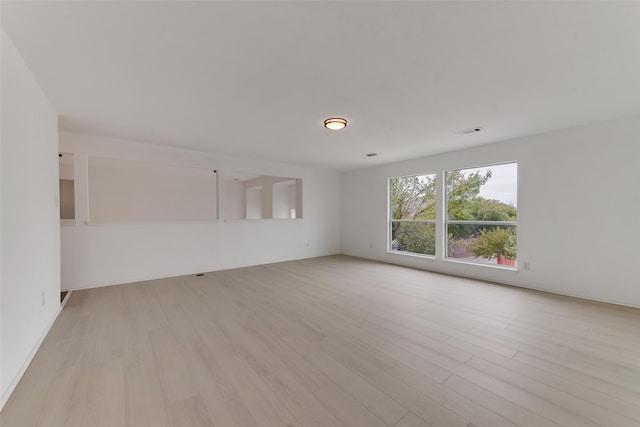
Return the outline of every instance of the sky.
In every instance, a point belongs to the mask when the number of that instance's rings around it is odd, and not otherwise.
[[[507,204],[511,204],[517,207],[517,163],[508,163],[510,164],[494,165],[489,167],[468,169],[463,170],[464,174],[466,175],[480,171],[483,175],[489,168],[492,172],[492,176],[486,184],[481,187],[479,196],[488,199],[494,199]]]

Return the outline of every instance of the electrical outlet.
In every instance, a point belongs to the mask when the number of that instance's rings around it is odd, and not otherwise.
[[[530,262],[527,261],[523,263],[523,267],[525,271],[530,271],[531,266]]]
[[[45,306],[46,302],[46,293],[44,292],[42,292],[41,297],[41,306]]]

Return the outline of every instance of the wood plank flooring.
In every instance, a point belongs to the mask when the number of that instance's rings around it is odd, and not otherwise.
[[[335,256],[223,271],[74,292],[0,416],[1,427],[69,426],[173,426],[394,427],[640,426],[640,310],[615,306],[442,275],[342,256]]]

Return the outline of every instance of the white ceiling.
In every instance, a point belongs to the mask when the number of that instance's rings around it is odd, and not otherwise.
[[[11,38],[61,116],[61,128],[227,154],[323,166],[343,170],[405,159],[628,115],[640,114],[640,2],[300,2],[180,2],[16,2],[2,1],[2,27]],[[322,128],[324,118],[341,115],[350,121],[347,129],[336,132]],[[466,136],[455,135],[455,131],[480,126],[486,131]],[[374,152],[377,157],[361,158],[361,154]]]

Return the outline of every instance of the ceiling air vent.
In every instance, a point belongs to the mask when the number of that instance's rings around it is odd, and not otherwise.
[[[367,154],[362,154],[361,157],[372,157],[377,156],[377,153],[365,153]]]
[[[455,132],[455,134],[460,135],[466,135],[475,133],[480,132],[484,130],[482,127],[474,127],[476,128],[471,128]]]

